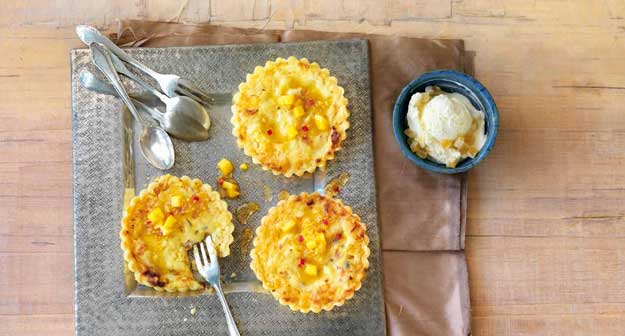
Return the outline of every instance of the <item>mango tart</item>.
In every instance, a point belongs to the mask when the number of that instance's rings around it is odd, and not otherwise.
[[[194,244],[201,241],[210,233],[219,256],[224,257],[230,254],[229,246],[233,241],[233,233],[232,214],[227,210],[227,205],[211,187],[198,179],[192,179],[186,176],[180,178],[170,175],[159,176],[135,197],[130,202],[124,213],[120,235],[122,248],[129,270],[133,272],[138,283],[151,287],[159,291],[178,292],[201,289],[205,286],[196,280],[193,275],[187,252]]]
[[[263,169],[272,171],[275,175],[300,176],[307,172],[312,172],[317,168],[325,167],[327,161],[333,159],[347,135],[345,131],[349,128],[347,100],[344,96],[344,91],[327,69],[323,69],[316,63],[310,63],[306,58],[298,59],[290,57],[287,59],[279,58],[256,67],[253,73],[247,75],[245,82],[240,84],[238,90],[233,97],[232,114],[233,134],[236,138],[238,146],[257,164],[261,165]]]
[[[302,193],[281,201],[261,220],[261,225],[257,228],[251,253],[251,268],[263,285],[281,304],[289,306],[293,310],[303,312],[318,312],[342,305],[346,300],[351,298],[360,287],[368,268],[370,251],[368,247],[369,239],[358,215],[354,214],[349,206],[345,206],[340,200],[317,194]]]

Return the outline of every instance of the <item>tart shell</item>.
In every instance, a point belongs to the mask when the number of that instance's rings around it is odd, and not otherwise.
[[[342,201],[318,194],[302,193],[281,201],[274,207],[270,209],[257,229],[251,253],[251,267],[263,286],[267,290],[282,304],[293,310],[305,313],[327,311],[342,305],[360,289],[368,268],[370,251],[368,247],[369,239],[358,215],[354,214],[349,206],[345,206]],[[316,207],[322,210],[322,217],[316,217],[305,215],[299,220],[304,221],[308,220],[319,223],[315,235],[322,231],[326,237],[340,236],[339,240],[326,238],[324,261],[318,262],[319,273],[306,284],[306,274],[299,277],[305,264],[293,265],[293,261],[298,259],[307,263],[309,257],[303,258],[308,251],[308,243],[299,238],[299,225],[287,234],[281,228],[293,217],[293,210],[296,214],[302,206],[312,207],[313,214]],[[303,233],[305,223],[301,225]],[[292,239],[288,234],[296,238]]]
[[[124,259],[128,268],[133,274],[138,283],[151,287],[158,291],[177,292],[183,292],[203,289],[204,285],[196,280],[191,273],[191,264],[186,255],[187,246],[185,248],[183,260],[189,265],[189,274],[177,278],[175,273],[170,278],[170,274],[155,272],[152,265],[148,265],[136,255],[137,244],[144,244],[143,236],[136,238],[132,233],[135,225],[142,225],[143,216],[140,220],[132,220],[139,214],[145,214],[148,210],[145,205],[147,199],[164,190],[171,184],[180,182],[190,187],[194,192],[206,194],[209,201],[208,205],[215,216],[223,220],[213,232],[205,232],[198,228],[197,241],[190,241],[188,248],[201,240],[210,233],[219,257],[224,257],[230,254],[230,245],[233,241],[233,234],[234,226],[232,222],[232,214],[228,211],[226,202],[220,199],[219,192],[213,191],[209,184],[204,184],[198,179],[192,179],[186,176],[180,178],[169,175],[164,175],[158,177],[136,196],[130,202],[123,215],[120,236]],[[177,252],[179,257],[182,252],[180,246],[171,248]],[[164,245],[168,244],[164,238]],[[169,278],[166,282],[165,277]]]
[[[323,169],[329,160],[333,159],[347,136],[346,132],[350,125],[348,119],[350,113],[347,107],[348,101],[344,96],[344,89],[338,85],[337,79],[330,75],[329,70],[322,68],[316,63],[310,63],[306,58],[298,59],[292,56],[287,59],[280,58],[266,62],[265,66],[257,66],[253,73],[247,75],[246,82],[239,84],[238,92],[233,95],[232,115],[233,133],[237,140],[237,145],[257,164],[261,165],[262,169],[270,171],[275,175],[282,175],[289,177],[293,175],[300,176],[307,172],[311,173],[317,168]],[[274,84],[285,78],[284,72],[297,79],[304,78],[315,83],[304,85],[304,89],[319,90],[324,92],[323,99],[320,99],[321,106],[317,112],[322,113],[329,122],[327,130],[322,131],[324,136],[322,141],[304,141],[302,129],[312,128],[310,120],[297,122],[298,137],[289,141],[303,142],[287,148],[278,145],[271,139],[276,137],[276,130],[266,129],[259,125],[261,118],[257,112],[259,109],[258,102],[250,103],[251,97],[255,100],[261,95],[261,105],[272,100],[266,97],[277,98],[274,94],[265,93],[275,89]],[[271,114],[269,122],[275,123],[276,127],[283,127],[293,120],[283,121],[276,109],[266,108]],[[251,135],[250,129],[258,129],[263,130]],[[309,144],[308,148],[304,143]]]

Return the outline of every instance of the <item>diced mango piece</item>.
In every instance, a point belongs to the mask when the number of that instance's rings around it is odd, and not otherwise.
[[[239,196],[240,195],[240,191],[238,190],[238,186],[234,183],[228,181],[224,181],[221,185],[225,192],[226,197],[231,198],[235,198]]]
[[[452,140],[446,139],[441,141],[441,146],[444,148],[448,148],[452,146],[453,142]]]
[[[236,186],[235,184],[228,181],[224,181],[222,185],[223,188],[227,190],[236,190]]]
[[[326,249],[326,244],[325,237],[323,233],[317,233],[307,239],[306,240],[306,246],[307,248],[312,250],[314,249],[318,249],[322,251]]]
[[[161,231],[163,235],[167,235],[171,233],[174,229],[177,222],[175,217],[170,215],[171,216],[168,216],[165,222],[162,226]]]
[[[327,130],[329,126],[328,121],[326,118],[320,115],[314,115],[313,119],[316,126],[319,130],[323,131]]]
[[[317,274],[317,267],[316,265],[306,264],[304,270],[304,272],[308,275],[312,276],[316,276]]]
[[[226,196],[229,198],[235,198],[239,196],[240,194],[240,192],[235,189],[226,189]]]
[[[172,207],[177,208],[181,207],[182,205],[182,196],[178,195],[174,196],[173,195],[170,199],[170,203]]]
[[[288,107],[292,106],[295,101],[295,95],[291,94],[286,94],[288,95],[283,95],[279,97],[278,98],[278,104],[283,107]]]
[[[239,168],[243,171],[247,171],[249,167],[248,168],[248,164],[244,163],[243,163],[241,164],[240,164]]]
[[[303,116],[305,114],[305,110],[304,109],[301,105],[298,105],[293,108],[293,115],[298,118]]]
[[[281,228],[283,232],[287,232],[291,230],[295,227],[296,224],[294,220],[288,220],[282,224],[282,228]]]
[[[156,208],[151,211],[150,212],[147,217],[148,217],[149,220],[156,225],[161,224],[164,219],[164,215],[163,211],[159,208]]]
[[[293,139],[297,136],[298,132],[296,128],[292,126],[288,126],[286,130],[286,135],[289,140]]]
[[[224,158],[220,160],[217,165],[218,168],[222,174],[223,175],[228,175],[232,172],[234,168],[232,163],[228,160]]]
[[[465,139],[465,138],[461,136],[456,139],[453,144],[455,148],[459,149],[463,147],[466,144]]]

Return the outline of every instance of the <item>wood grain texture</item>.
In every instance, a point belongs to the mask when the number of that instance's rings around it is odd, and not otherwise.
[[[474,335],[622,335],[625,328],[625,197],[625,112],[625,4],[620,0],[593,1],[457,0],[450,1],[408,0],[300,0],[184,1],[146,0],[134,2],[84,0],[54,7],[42,0],[7,0],[0,14],[0,100],[0,214],[0,335],[68,335],[73,331],[72,279],[71,148],[68,49],[80,46],[71,26],[85,22],[105,28],[117,18],[219,23],[244,27],[299,28],[465,39],[467,49],[476,51],[475,74],[493,93],[501,112],[501,130],[496,146],[487,160],[470,174],[467,245],[473,313]],[[40,279],[28,280],[33,266],[41,269]]]

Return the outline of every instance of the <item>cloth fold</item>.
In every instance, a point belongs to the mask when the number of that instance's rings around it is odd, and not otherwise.
[[[374,144],[378,207],[382,240],[388,331],[389,335],[468,335],[470,331],[470,307],[464,245],[466,202],[466,176],[433,174],[419,168],[403,157],[394,139],[391,123],[393,105],[402,88],[410,81],[424,72],[442,68],[459,70],[470,69],[462,40],[433,40],[393,36],[296,30],[286,31],[246,29],[208,25],[192,25],[138,21],[121,21],[110,37],[120,46],[153,47],[220,44],[287,42],[315,40],[363,38],[369,40],[370,45],[372,104],[374,116]]]

